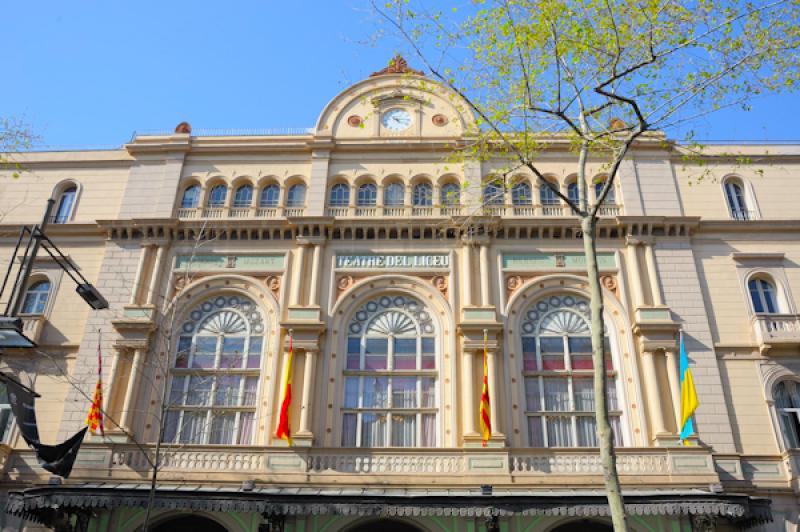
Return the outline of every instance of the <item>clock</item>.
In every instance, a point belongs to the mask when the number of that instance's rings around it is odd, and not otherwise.
[[[398,108],[394,108],[384,112],[381,118],[381,123],[384,128],[390,131],[397,132],[405,130],[411,125],[412,119],[411,115],[406,110]]]

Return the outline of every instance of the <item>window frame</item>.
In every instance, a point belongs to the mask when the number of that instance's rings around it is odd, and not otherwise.
[[[526,180],[513,185],[511,190],[512,202],[513,206],[529,206],[533,205],[532,187]],[[523,188],[526,191],[522,192]]]
[[[761,315],[782,314],[782,310],[781,299],[778,284],[772,277],[766,275],[765,273],[760,272],[753,275],[749,276],[746,282],[746,289],[750,303],[752,312],[757,315]],[[767,297],[771,291],[771,300]],[[759,305],[762,310],[758,310]]]
[[[285,207],[290,208],[303,208],[306,206],[307,194],[307,187],[305,183],[294,183],[288,187],[285,202]],[[295,196],[300,193],[300,198]]]
[[[51,217],[51,223],[60,225],[71,222],[74,218],[77,206],[78,198],[81,188],[78,183],[71,181],[66,181],[58,186],[53,197],[56,202],[56,211]],[[62,212],[65,202],[66,196],[71,193],[71,198],[65,212]]]
[[[388,207],[400,207],[405,205],[405,196],[406,188],[404,183],[394,181],[385,185],[383,191],[383,206]]]
[[[433,201],[434,189],[430,182],[421,182],[413,186],[412,193],[412,205],[416,207],[429,207],[433,205]]]
[[[254,189],[253,185],[249,183],[241,184],[235,189],[232,202],[232,207],[237,208],[247,208],[251,207],[253,203]],[[245,197],[239,197],[241,196],[247,196]]]
[[[785,449],[800,449],[800,383],[790,376],[781,377],[772,387],[772,403],[774,407],[780,433]],[[779,407],[776,400],[778,387],[782,385],[786,386],[787,384],[794,389],[794,395],[790,389],[785,390],[790,401],[793,406],[789,407]],[[792,435],[788,433],[785,423],[789,418],[794,422]]]
[[[373,207],[377,205],[378,190],[377,185],[373,182],[366,182],[368,183],[363,183],[358,186],[357,193],[356,203],[358,207]]]
[[[349,205],[351,192],[349,184],[340,182],[331,186],[328,196],[328,205],[331,207],[348,207]]]
[[[259,193],[258,202],[259,208],[277,208],[280,204],[280,186],[276,183],[269,183],[262,187]],[[265,201],[269,199],[274,191],[274,201],[269,202]]]
[[[450,182],[441,186],[440,191],[440,203],[442,206],[449,207],[460,206],[461,202],[461,186],[457,183]],[[454,190],[454,194],[450,192]]]
[[[180,201],[179,206],[180,209],[193,209],[199,206],[202,190],[202,186],[198,183],[194,183],[185,187],[182,192]],[[187,194],[191,191],[195,192],[194,200],[191,204],[187,204]]]
[[[210,188],[208,192],[208,196],[205,203],[207,208],[223,208],[226,204],[228,196],[228,185],[224,183],[217,183]],[[215,191],[218,197],[221,193],[221,198],[217,197],[215,199]],[[223,192],[216,192],[221,191]]]
[[[24,293],[21,307],[20,314],[26,316],[45,316],[49,307],[49,303],[53,292],[54,283],[49,277],[43,276],[36,276],[30,281]],[[26,312],[26,307],[33,292],[32,289],[47,282],[48,287],[46,291],[37,291],[34,297],[36,301],[36,309],[41,305],[41,311]]]

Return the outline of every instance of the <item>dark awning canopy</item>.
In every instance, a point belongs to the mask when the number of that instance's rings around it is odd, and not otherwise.
[[[489,495],[482,495],[480,490],[458,489],[431,490],[286,487],[268,487],[246,490],[233,487],[216,488],[183,485],[179,486],[159,486],[154,503],[154,508],[161,509],[218,512],[255,512],[265,515],[299,516],[314,515],[338,515],[383,517],[404,516],[452,516],[479,517],[524,515],[601,517],[610,515],[604,494],[599,491],[557,491],[495,490]],[[723,518],[744,527],[772,521],[769,500],[734,494],[719,494],[697,490],[679,491],[660,490],[651,492],[637,491],[625,493],[626,512],[631,515],[705,516]],[[38,521],[55,510],[80,512],[147,506],[148,486],[143,484],[88,484],[79,486],[47,486],[9,492],[7,512]]]

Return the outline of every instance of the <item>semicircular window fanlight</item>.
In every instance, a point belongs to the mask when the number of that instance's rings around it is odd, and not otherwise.
[[[367,329],[368,334],[392,335],[411,334],[416,334],[416,326],[413,320],[405,314],[397,311],[388,311],[380,314],[371,321]]]
[[[573,312],[565,310],[561,310],[550,313],[541,320],[539,334],[570,335],[588,334],[590,330],[587,323],[583,317]]]
[[[247,329],[247,324],[240,314],[229,310],[223,310],[209,316],[201,325],[199,329],[200,333],[218,334],[233,335],[246,333]]]

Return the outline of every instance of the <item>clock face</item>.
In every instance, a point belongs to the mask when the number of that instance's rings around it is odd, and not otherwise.
[[[396,108],[386,111],[381,118],[381,123],[384,128],[391,131],[401,131],[406,129],[411,125],[412,119],[410,114],[402,109]]]

